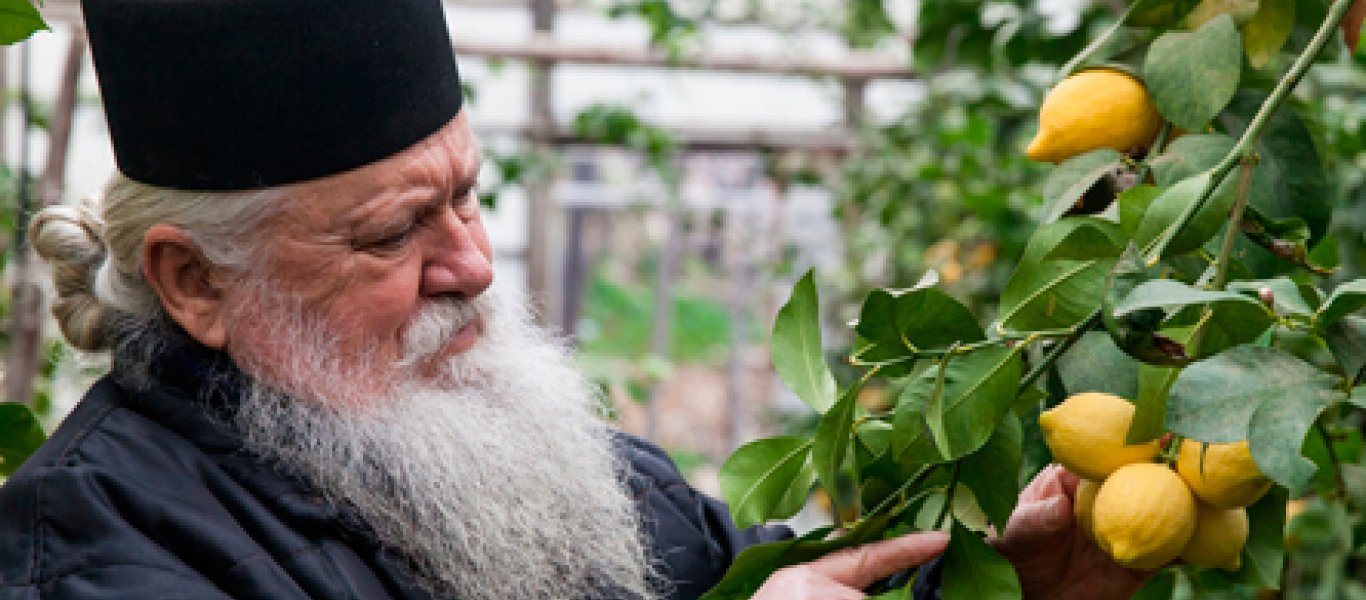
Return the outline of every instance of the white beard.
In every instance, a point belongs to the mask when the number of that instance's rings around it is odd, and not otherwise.
[[[439,377],[418,378],[412,366],[439,349],[473,312],[458,304],[432,303],[404,334],[407,356],[396,365],[369,365],[335,355],[327,328],[288,308],[254,307],[256,323],[269,325],[286,348],[295,348],[275,385],[253,381],[233,419],[249,449],[305,480],[330,501],[358,516],[434,596],[470,600],[516,599],[655,598],[661,587],[641,536],[637,511],[622,481],[625,467],[614,452],[594,387],[574,369],[566,349],[530,322],[522,305],[506,295],[486,293],[470,303],[483,319],[483,333],[473,348],[448,360]],[[386,373],[391,392],[368,398],[352,397],[356,373]]]

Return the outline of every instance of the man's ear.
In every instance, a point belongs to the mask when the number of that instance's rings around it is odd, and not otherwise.
[[[197,341],[207,347],[221,349],[226,345],[225,306],[222,291],[212,278],[212,268],[186,233],[173,225],[157,224],[148,229],[143,238],[140,250],[143,275],[155,291],[168,315]]]

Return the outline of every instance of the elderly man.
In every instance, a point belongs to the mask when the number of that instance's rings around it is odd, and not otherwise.
[[[489,288],[494,274],[474,188],[480,157],[461,106],[461,90],[439,0],[86,0],[85,16],[120,171],[97,202],[40,213],[31,232],[36,249],[53,264],[59,324],[74,346],[112,353],[112,372],[94,386],[43,448],[0,491],[0,599],[355,598],[567,599],[696,598],[715,583],[744,546],[789,535],[782,529],[735,530],[723,506],[691,489],[657,447],[610,430],[599,417],[597,397],[557,342],[529,323],[523,308]],[[1142,579],[1109,564],[1070,524],[1075,478],[1051,469],[1032,485],[999,544],[1018,564],[1033,597],[1125,598]],[[858,598],[866,585],[938,555],[946,540],[936,532],[884,541],[778,572],[755,597],[772,599]],[[917,594],[934,593],[926,577]]]

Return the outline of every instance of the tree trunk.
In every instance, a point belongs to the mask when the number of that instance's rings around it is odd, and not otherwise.
[[[34,382],[41,363],[43,310],[46,303],[44,288],[37,282],[36,259],[27,242],[27,228],[34,208],[28,203],[27,168],[21,168],[20,176],[23,180],[11,260],[12,285],[9,329],[10,345],[5,374],[5,392],[7,401],[32,404],[34,399]],[[73,29],[56,101],[48,125],[49,145],[45,168],[38,189],[39,207],[59,202],[62,196],[79,78],[85,47],[85,37],[81,30]],[[25,60],[25,77],[27,81],[29,65]],[[21,157],[21,165],[26,165],[26,157]],[[29,117],[25,106],[25,121]]]

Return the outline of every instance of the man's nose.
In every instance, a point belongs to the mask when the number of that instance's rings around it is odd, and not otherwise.
[[[438,222],[427,237],[427,246],[425,250],[420,293],[425,296],[456,294],[464,298],[473,298],[488,288],[493,281],[493,269],[479,217],[466,220],[454,209],[446,208],[437,218]]]

